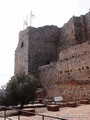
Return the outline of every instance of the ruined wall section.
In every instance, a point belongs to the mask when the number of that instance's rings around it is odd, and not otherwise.
[[[38,75],[37,71],[38,67],[45,65],[50,63],[50,61],[56,61],[57,59],[57,44],[60,38],[60,29],[58,27],[54,26],[45,26],[43,27],[35,28],[32,33],[29,29],[29,49],[28,53],[29,59],[28,64],[29,62],[29,72],[35,75],[36,76]]]
[[[74,20],[75,32],[76,44],[81,44],[85,42],[86,40],[87,42],[87,34],[86,21],[85,15],[81,15],[80,17],[74,17]]]
[[[15,71],[14,69],[15,75],[22,71],[23,72],[24,71],[27,75],[28,73],[28,29],[24,30],[19,33],[19,40],[18,45],[15,51]]]
[[[86,43],[81,44],[76,46],[71,47],[66,50],[64,50],[60,53],[59,57],[59,61],[55,63],[50,63],[50,65],[41,67],[39,69],[39,77],[42,85],[43,85],[47,92],[47,95],[53,97],[51,96],[61,95],[65,98],[69,100],[71,99],[70,96],[71,95],[73,96],[71,97],[75,99],[79,98],[79,96],[80,94],[82,98],[84,95],[87,96],[85,92],[84,92],[83,96],[80,91],[82,90],[82,92],[88,90],[87,86],[90,84],[90,53],[90,46],[87,41]],[[85,88],[83,87],[82,89],[83,84],[87,82],[88,81],[89,83],[87,84],[86,84]],[[70,94],[73,93],[76,92],[76,94],[74,95]],[[67,95],[67,90],[70,91]],[[88,95],[89,97],[90,95],[90,90]],[[74,88],[71,87],[74,86]],[[69,90],[71,89],[72,91]]]
[[[76,45],[75,32],[74,18],[74,15],[68,22],[63,25],[61,29],[60,40],[58,46],[58,53],[63,50],[69,48],[71,46]]]
[[[90,12],[88,12],[85,16],[86,22],[87,34],[87,40],[89,40],[90,42]]]
[[[85,14],[87,15],[82,15],[79,17],[77,17],[73,16],[68,22],[63,25],[61,29],[60,40],[58,46],[58,53],[63,50],[75,45],[81,44],[87,41],[90,37],[89,35],[90,27],[89,22],[90,24],[90,20],[89,17],[90,19],[90,14]]]

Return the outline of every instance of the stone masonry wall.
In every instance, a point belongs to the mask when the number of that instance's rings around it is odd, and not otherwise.
[[[76,45],[75,31],[74,21],[74,17],[72,17],[69,21],[62,26],[61,31],[60,38],[58,46],[58,52],[63,51],[61,50],[66,49],[70,47],[71,46]]]
[[[19,35],[19,40],[18,45],[15,51],[15,71],[14,69],[15,75],[22,71],[22,72],[25,71],[28,75],[28,29],[25,30],[20,32]]]
[[[24,72],[28,74],[31,73],[36,76],[37,76],[37,70],[39,66],[43,66],[43,65],[51,63],[49,62],[52,61],[56,61],[57,59],[57,42],[59,41],[60,37],[60,29],[58,27],[54,26],[46,26],[37,28],[29,27],[25,30],[20,32],[20,34],[19,43],[15,53],[15,73],[18,73],[22,68]],[[21,47],[22,45],[23,42],[23,47]]]
[[[56,95],[60,95],[64,96],[67,100],[71,99],[74,99],[69,96],[75,97],[73,98],[76,99],[80,96],[83,97],[88,97],[90,93],[89,93],[90,75],[90,47],[90,12],[85,15],[81,15],[80,17],[76,17],[74,16],[65,24],[60,28],[56,26],[46,26],[37,28],[29,27],[26,29],[20,32],[19,37],[19,42],[15,52],[15,74],[19,73],[21,71],[25,71],[26,75],[27,74],[31,73],[40,79],[41,83],[47,91],[47,95],[50,96]],[[75,90],[76,92],[77,93],[73,94],[72,94]],[[81,92],[79,91],[81,91],[86,94],[81,94]],[[86,90],[88,94],[85,93]],[[67,93],[67,91],[71,91]],[[72,91],[69,90],[71,89]]]
[[[50,61],[56,61],[57,59],[57,42],[59,41],[60,37],[60,29],[58,27],[54,26],[46,26],[42,27],[34,29],[34,31],[32,34],[30,30],[29,31],[29,72],[30,72],[36,76],[37,76],[37,71],[38,67],[45,65],[50,63]]]
[[[89,99],[90,97],[90,81],[85,83],[71,82],[64,82],[60,84],[57,83],[57,84],[49,89],[48,90],[48,91],[47,94],[48,92],[47,97],[59,96],[62,96],[63,97],[65,101],[79,101],[83,99]]]
[[[90,14],[89,12],[89,14],[83,15],[82,15],[79,17],[77,17],[73,16],[68,22],[63,25],[61,29],[60,38],[58,46],[58,52],[59,52],[70,47],[71,46],[78,45],[76,44],[81,44],[87,41],[88,40],[90,40],[89,33],[90,29],[89,31],[90,27],[89,25],[90,19],[89,20],[90,16],[89,18]]]
[[[74,20],[75,32],[76,44],[81,44],[85,42],[86,40],[87,42],[87,33],[86,22],[85,15],[81,15],[80,17],[74,17]]]
[[[80,44],[88,40],[90,40],[90,33],[89,35],[90,29],[90,12],[85,15],[80,15],[82,16],[78,17],[73,16],[67,23],[62,26],[62,28],[58,28],[58,27],[51,25],[53,26],[46,26],[37,28],[29,27],[25,30],[20,32],[19,39],[19,43],[15,53],[15,73],[18,73],[22,68],[27,74],[30,73],[30,72],[36,76],[38,75],[37,71],[39,67],[50,63],[50,61],[56,61],[58,57],[60,51],[61,52],[63,50],[75,45]],[[23,48],[22,46],[21,48],[21,44],[24,44]]]
[[[88,87],[90,83],[90,50],[90,44],[87,42],[76,46],[71,47],[66,50],[63,50],[59,55],[59,61],[58,61],[55,63],[50,63],[50,65],[44,66],[39,68],[39,78],[41,82],[42,86],[43,85],[47,92],[47,95],[50,96],[62,95],[65,99],[70,100],[71,100],[71,99],[69,95],[70,94],[70,96],[72,92],[72,99],[72,100],[74,99],[80,98],[79,95],[81,95],[81,99],[83,96],[88,97],[90,93],[90,91],[86,93],[84,92],[83,94],[83,91],[87,91],[89,87],[87,89],[87,85]],[[88,83],[87,82],[89,83],[84,86],[84,83]],[[70,93],[68,93],[67,95],[67,91],[70,91]],[[73,94],[75,91],[76,93],[77,94]],[[82,91],[82,95],[81,93],[80,91]],[[72,91],[69,90],[71,89]]]
[[[90,40],[90,12],[88,12],[85,16],[86,22],[87,34],[87,40]]]

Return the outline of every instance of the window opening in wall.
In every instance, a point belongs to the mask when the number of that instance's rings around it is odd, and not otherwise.
[[[86,66],[87,69],[90,69],[88,68],[90,67]]]
[[[21,42],[21,49],[24,45],[24,42]]]

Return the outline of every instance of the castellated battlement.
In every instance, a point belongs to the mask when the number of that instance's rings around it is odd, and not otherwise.
[[[58,95],[62,95],[65,99],[70,100],[78,100],[78,98],[82,98],[82,99],[90,97],[90,90],[88,90],[90,86],[90,43],[90,12],[87,13],[87,14],[76,17],[74,16],[66,23],[60,28],[56,26],[52,25],[53,26],[45,26],[37,28],[31,27],[29,27],[19,33],[19,40],[18,45],[15,52],[15,75],[19,73],[20,71],[24,71],[27,74],[31,73],[35,76],[40,80],[42,86],[46,89],[47,95],[47,96],[52,97]],[[75,95],[72,94],[75,92]]]

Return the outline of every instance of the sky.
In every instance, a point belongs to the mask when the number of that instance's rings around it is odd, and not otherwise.
[[[47,25],[55,25],[59,27],[62,27],[64,23],[68,22],[68,21],[73,15],[76,16],[83,15],[89,12],[90,6],[90,0],[0,0],[0,86],[3,85],[5,85],[11,78],[14,74],[14,68],[15,50],[17,46],[19,39],[19,32],[24,29],[23,26],[23,22],[26,18],[27,15],[28,17],[28,24],[30,25],[30,12],[31,10],[34,16],[32,19],[32,23],[31,25],[34,27],[39,27]]]

